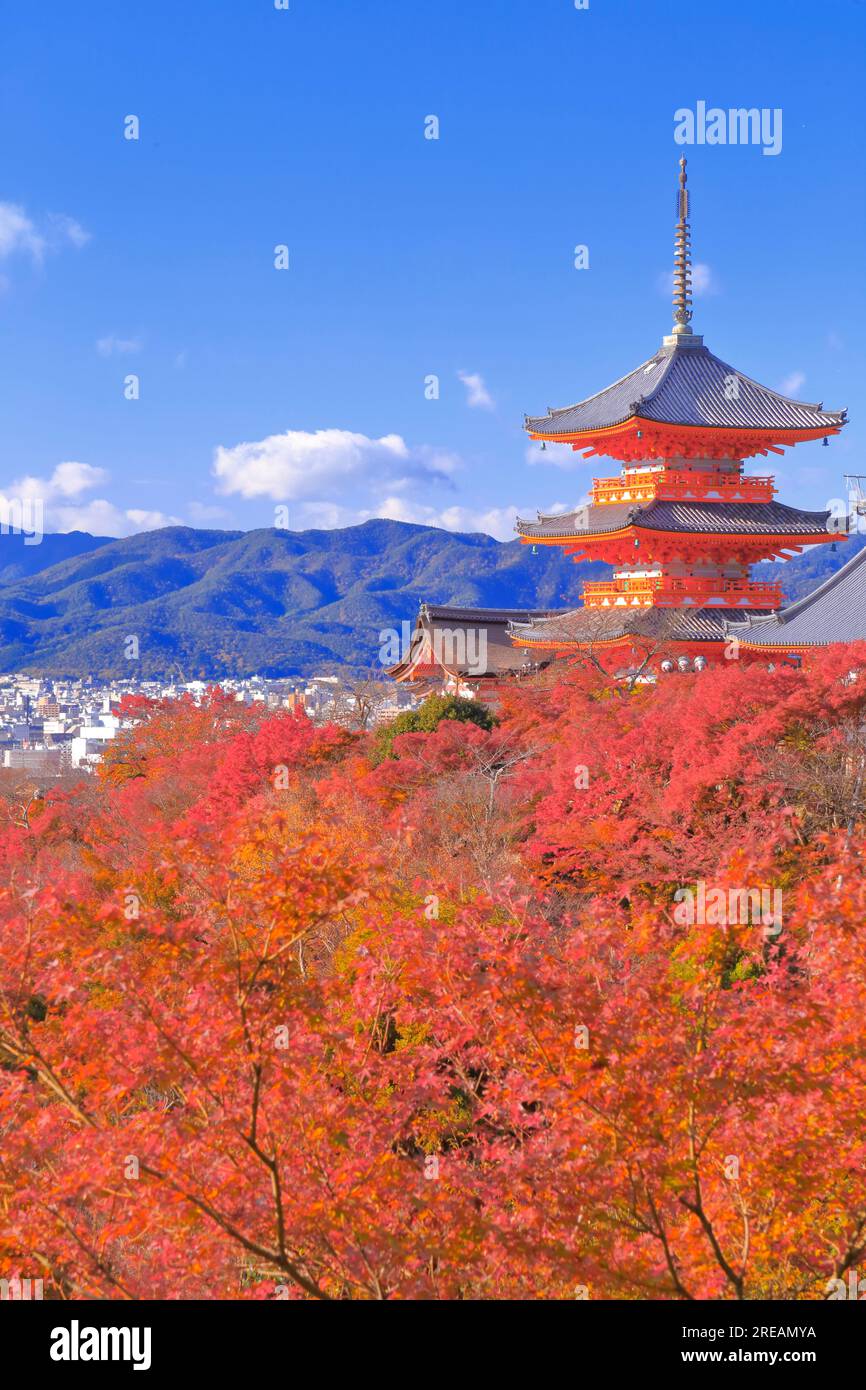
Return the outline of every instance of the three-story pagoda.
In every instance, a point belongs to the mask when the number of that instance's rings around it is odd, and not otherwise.
[[[790,399],[754,381],[715,356],[692,329],[692,277],[686,159],[680,159],[674,270],[674,326],[655,355],[613,385],[578,403],[524,420],[531,439],[570,446],[587,457],[606,456],[624,463],[619,478],[595,478],[589,503],[568,514],[539,515],[536,522],[518,521],[517,529],[525,544],[562,546],[576,560],[601,560],[615,566],[611,578],[584,584],[582,607],[560,616],[512,625],[510,636],[519,647],[559,650],[611,646],[646,652],[647,640],[669,647],[678,655],[710,657],[724,651],[729,623],[770,615],[783,603],[780,584],[750,579],[750,566],[761,559],[788,558],[807,547],[839,539],[828,527],[830,513],[807,511],[776,502],[773,476],[745,474],[744,460],[782,454],[785,447],[839,433],[847,414]]]

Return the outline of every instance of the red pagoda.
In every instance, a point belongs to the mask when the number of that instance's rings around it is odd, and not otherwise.
[[[789,399],[750,379],[712,354],[692,328],[692,277],[686,159],[680,160],[674,269],[674,326],[655,355],[616,383],[576,404],[524,421],[531,439],[570,446],[587,457],[604,456],[623,461],[620,477],[594,479],[590,503],[569,514],[539,516],[536,522],[517,521],[517,529],[525,544],[562,546],[576,560],[600,560],[616,566],[610,579],[585,583],[582,607],[560,616],[511,626],[510,637],[519,648],[554,651],[611,646],[645,653],[648,640],[671,648],[678,658],[720,655],[730,639],[729,623],[772,616],[783,602],[780,584],[751,580],[750,565],[762,559],[787,558],[807,547],[840,538],[828,525],[830,513],[805,511],[776,502],[773,476],[744,474],[744,459],[783,453],[785,447],[839,433],[847,414]]]

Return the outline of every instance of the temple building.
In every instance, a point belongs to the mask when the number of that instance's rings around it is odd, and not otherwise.
[[[457,694],[466,697],[480,696],[489,701],[495,696],[501,682],[534,673],[551,659],[551,653],[535,653],[517,648],[508,635],[512,626],[540,622],[555,616],[551,610],[471,609],[423,603],[401,659],[385,672],[395,680],[417,685],[421,693]]]
[[[568,444],[586,458],[604,456],[623,463],[619,477],[594,479],[589,503],[568,514],[539,515],[537,521],[518,521],[516,528],[525,544],[560,546],[576,560],[601,560],[615,566],[611,578],[584,584],[582,606],[564,614],[511,623],[510,638],[522,650],[551,654],[589,648],[620,648],[624,659],[667,647],[682,662],[722,655],[733,623],[770,632],[783,599],[781,584],[750,579],[750,566],[761,559],[787,559],[808,547],[841,539],[828,513],[803,510],[777,501],[773,476],[745,474],[744,460],[783,454],[784,448],[837,434],[846,422],[846,412],[793,400],[757,383],[714,355],[692,328],[692,275],[686,159],[680,160],[674,266],[674,325],[653,356],[611,386],[577,403],[524,421],[529,436],[543,444]]]
[[[764,655],[773,654],[780,657],[801,656],[811,650],[832,644],[866,640],[866,548],[861,548],[848,562],[805,597],[775,613],[767,615],[746,614],[727,624],[727,639],[735,638],[744,650]]]

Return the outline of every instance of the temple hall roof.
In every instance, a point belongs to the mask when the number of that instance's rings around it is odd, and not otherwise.
[[[509,624],[528,623],[550,616],[556,610],[477,609],[425,604],[421,604],[407,653],[386,673],[398,680],[412,680],[434,670],[484,679],[516,671],[526,666],[527,658],[509,640]],[[486,659],[484,670],[477,670],[482,653]],[[483,633],[483,647],[480,640]]]
[[[677,608],[637,608],[605,609],[581,607],[565,613],[526,622],[514,622],[509,629],[511,640],[516,645],[555,647],[584,646],[617,642],[632,637],[660,644],[726,640],[727,627],[742,615],[742,610],[727,608],[707,608],[688,610]]]
[[[737,613],[726,625],[726,636],[736,636],[746,646],[786,649],[823,646],[833,643],[846,643],[866,639],[866,548],[863,548],[835,573],[804,598],[773,614],[763,615],[751,614],[746,621],[742,613]]]

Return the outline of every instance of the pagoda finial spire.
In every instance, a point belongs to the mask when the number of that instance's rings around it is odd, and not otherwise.
[[[687,188],[686,159],[684,155],[680,160],[679,186],[677,196],[677,220],[675,238],[674,277],[674,293],[673,297],[674,317],[673,335],[690,335],[692,331],[689,325],[692,318],[692,275],[689,212],[689,193]]]

